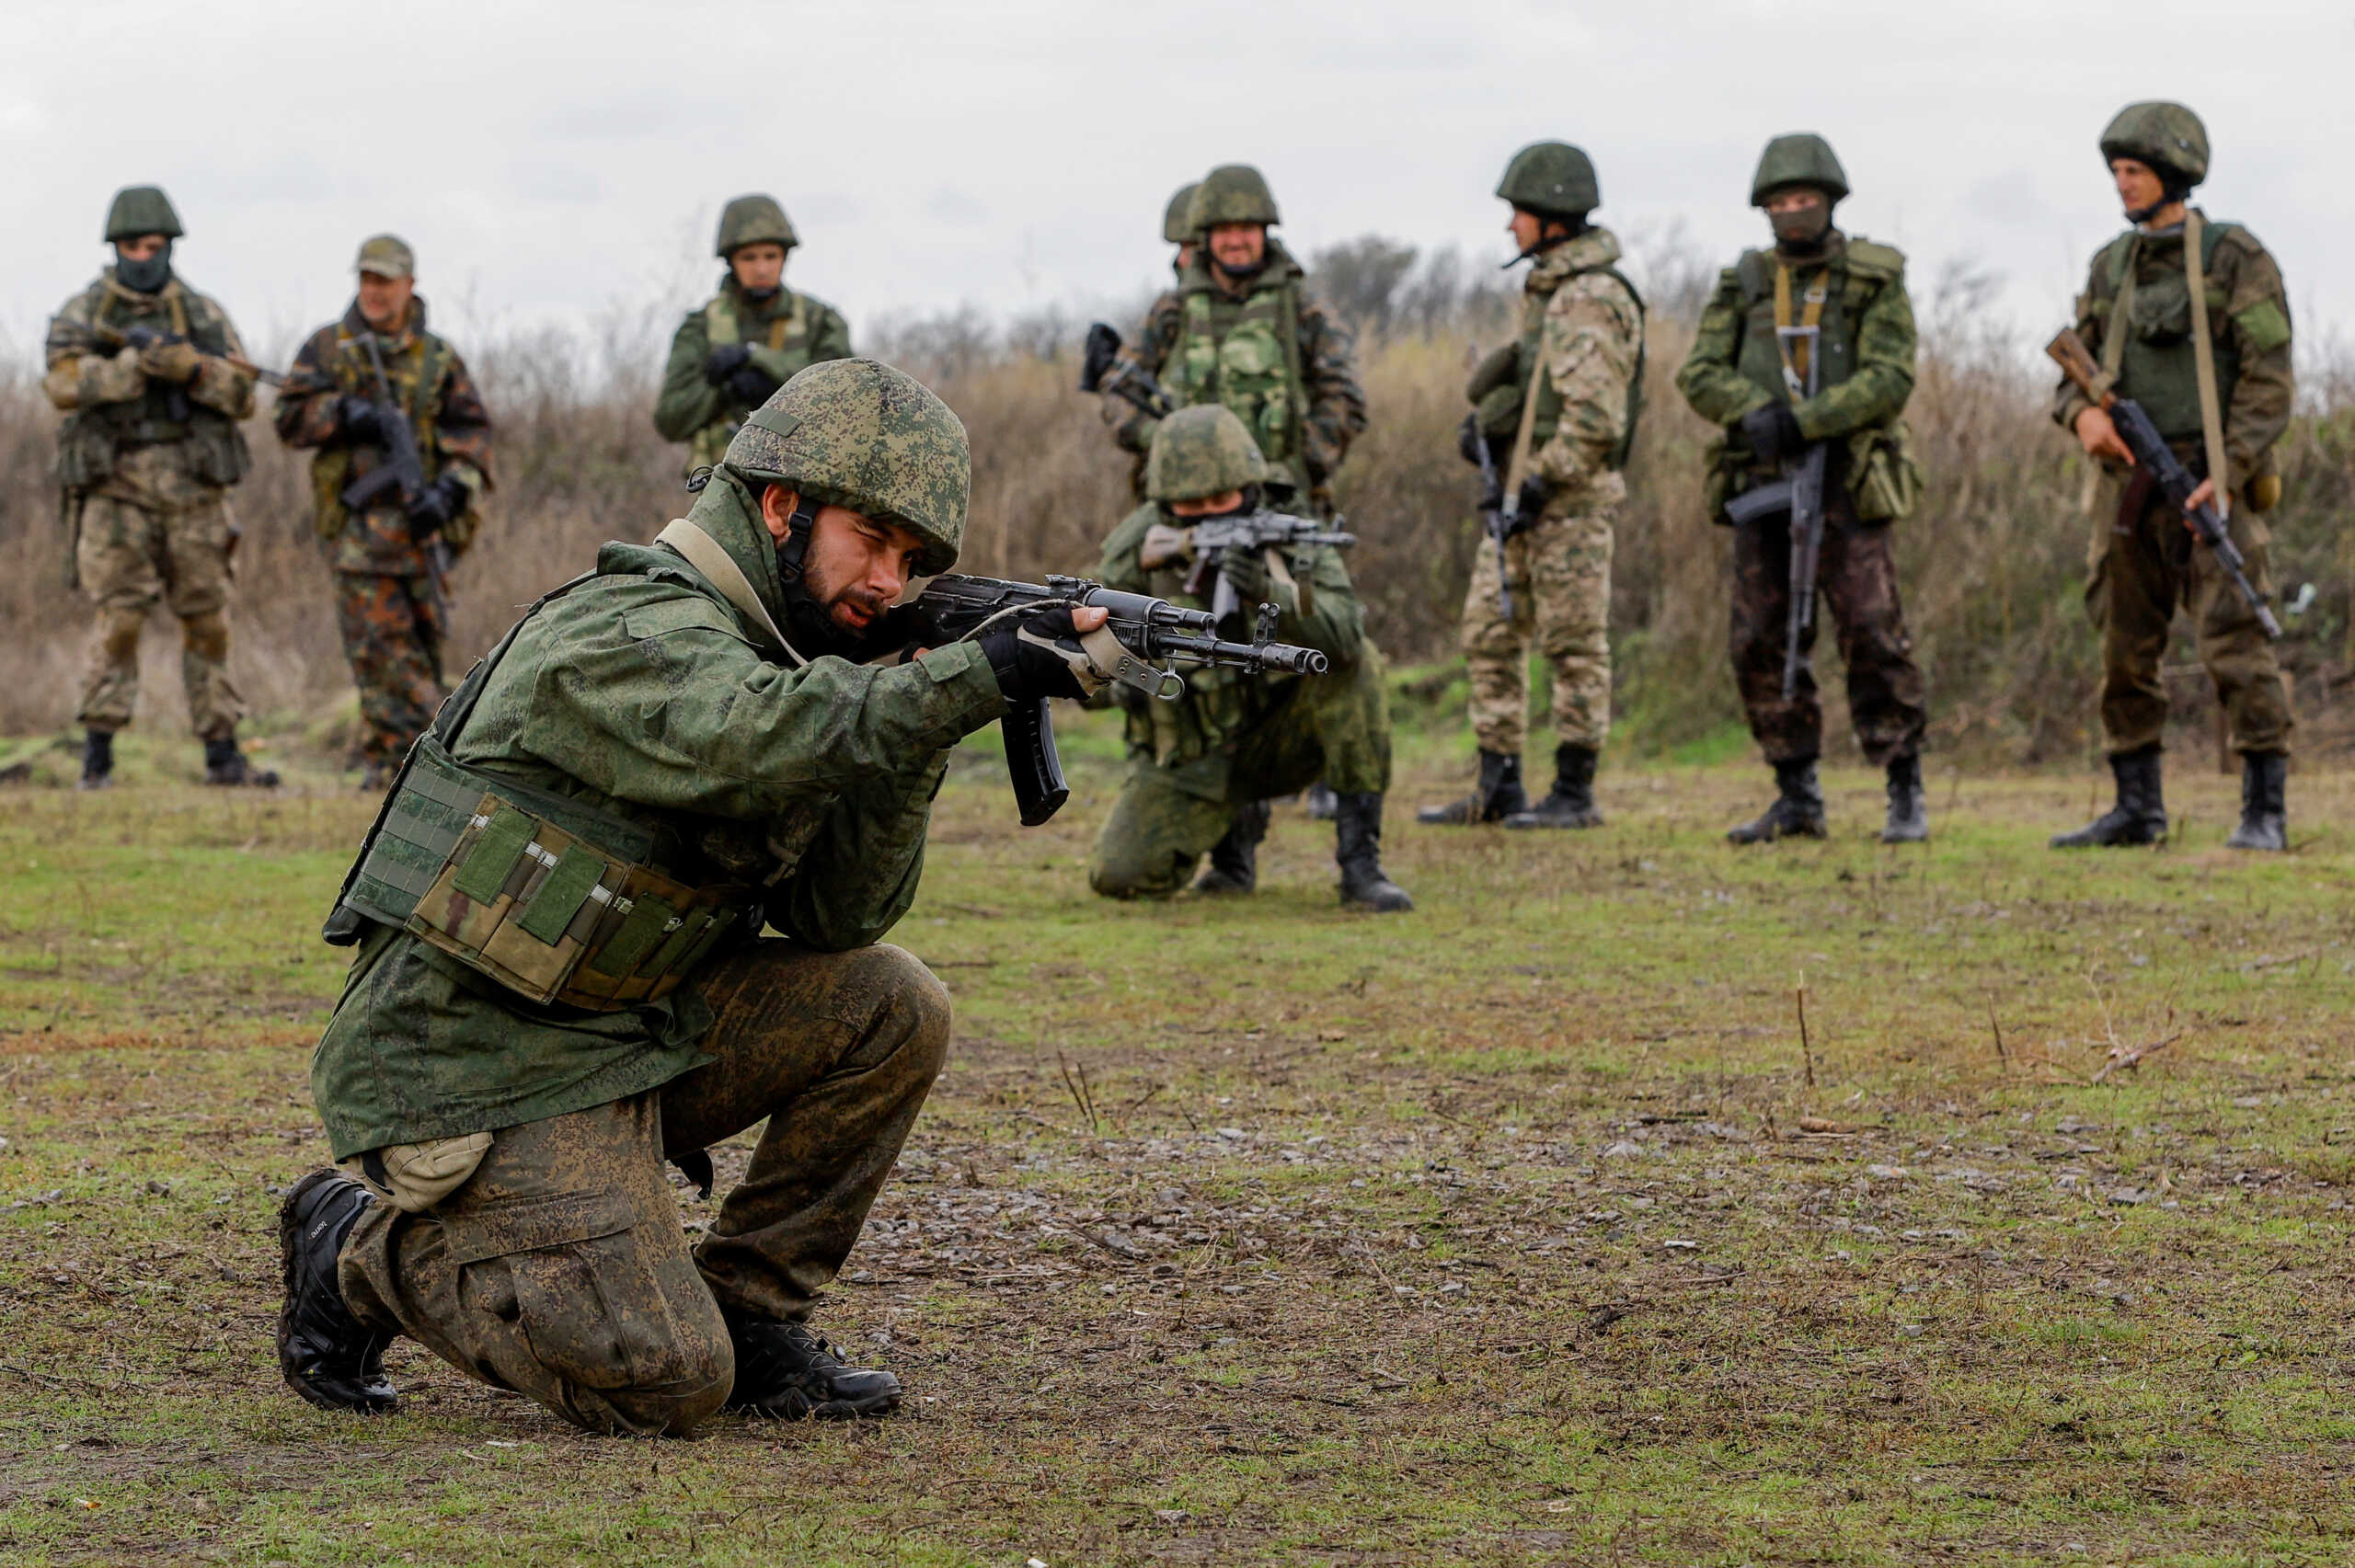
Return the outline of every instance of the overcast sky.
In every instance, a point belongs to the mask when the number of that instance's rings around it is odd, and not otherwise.
[[[2110,113],[2131,98],[2180,97],[2204,115],[2216,150],[2206,210],[2249,224],[2283,262],[2302,336],[2341,328],[2355,312],[2355,197],[2337,176],[2355,141],[2355,5],[2271,0],[2098,5],[1833,0],[1597,4],[1070,0],[873,0],[829,5],[411,0],[400,6],[13,0],[0,11],[0,154],[11,221],[0,229],[0,327],[17,353],[37,343],[44,318],[109,258],[98,239],[109,195],[123,183],[163,183],[190,232],[177,252],[182,276],[221,299],[258,346],[340,312],[358,240],[387,227],[413,243],[438,324],[458,335],[697,302],[718,272],[707,253],[718,205],[745,189],[778,195],[803,236],[787,278],[863,321],[974,303],[993,311],[1131,299],[1166,273],[1157,224],[1169,191],[1216,162],[1254,161],[1269,174],[1298,251],[1372,231],[1503,260],[1495,181],[1512,150],[1540,137],[1579,142],[1600,166],[1604,223],[1637,235],[1677,223],[1720,261],[1763,233],[1744,200],[1760,144],[1775,132],[1814,128],[1832,140],[1856,189],[1841,223],[1908,250],[1920,291],[1947,259],[1964,258],[2004,275],[2003,308],[2027,328],[2057,324],[2095,246],[2120,225],[2094,142]]]

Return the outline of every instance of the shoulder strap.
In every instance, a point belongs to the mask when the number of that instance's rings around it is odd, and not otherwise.
[[[2209,475],[2215,486],[2215,502],[2220,515],[2229,515],[2230,477],[2227,467],[2204,276],[2207,253],[2212,245],[2206,232],[2208,226],[2195,207],[2187,211],[2184,252],[2190,302],[2196,380]]]
[[[2135,277],[2140,244],[2139,232],[2130,232],[2122,245],[2114,242],[2112,272],[2113,296],[2110,308],[2103,324],[2102,369],[2106,385],[2114,385],[2121,367],[2129,318],[2135,290]]]
[[[1288,277],[1281,289],[1281,330],[1291,391],[1289,417],[1291,451],[1304,489],[1308,481],[1305,448],[1305,420],[1307,394],[1300,340],[1299,280]]]
[[[656,536],[655,543],[669,545],[714,585],[732,605],[756,622],[798,667],[809,663],[790,644],[739,566],[724,547],[688,518],[672,519]]]

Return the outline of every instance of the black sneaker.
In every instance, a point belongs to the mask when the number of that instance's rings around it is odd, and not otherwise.
[[[276,1340],[284,1380],[298,1394],[319,1408],[371,1414],[393,1411],[399,1398],[382,1369],[382,1351],[388,1341],[361,1325],[343,1302],[337,1278],[337,1257],[352,1225],[376,1199],[364,1186],[333,1169],[319,1169],[303,1177],[286,1196],[279,1214],[285,1297]]]
[[[828,1343],[799,1323],[729,1316],[729,1323],[735,1352],[736,1377],[726,1408],[767,1418],[845,1420],[883,1415],[897,1408],[902,1386],[891,1372],[848,1366]]]

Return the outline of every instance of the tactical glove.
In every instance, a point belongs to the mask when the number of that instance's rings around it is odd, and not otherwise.
[[[1542,514],[1553,492],[1553,486],[1534,474],[1524,478],[1519,491],[1515,517],[1517,521],[1523,524],[1534,523]]]
[[[1229,548],[1221,555],[1220,572],[1244,605],[1253,610],[1267,597],[1269,576],[1264,556],[1260,552]]]
[[[706,383],[715,387],[725,386],[732,376],[745,365],[750,356],[750,349],[741,342],[714,349],[707,357],[704,375]]]
[[[412,539],[420,542],[440,532],[444,526],[465,511],[471,500],[471,493],[462,479],[453,473],[445,473],[423,489],[407,509],[408,527]]]
[[[1740,425],[1745,441],[1762,461],[1775,462],[1795,453],[1806,443],[1795,416],[1788,405],[1777,402],[1766,405],[1743,417]]]
[[[1487,445],[1487,437],[1480,425],[1477,411],[1466,414],[1457,430],[1457,449],[1464,461],[1476,467],[1482,463],[1482,449]]]
[[[144,347],[140,352],[140,364],[144,374],[152,380],[176,384],[187,383],[201,370],[202,355],[194,346],[185,341],[157,341]]]
[[[757,407],[764,404],[782,383],[759,368],[756,363],[746,362],[728,379],[727,389],[732,396],[749,406]]]
[[[990,663],[1005,699],[1017,705],[1046,696],[1085,700],[1109,681],[1110,671],[1098,669],[1074,625],[1071,610],[1066,606],[1035,612],[983,634],[977,641]],[[1090,639],[1109,639],[1109,632],[1101,630],[1087,635]]]
[[[343,441],[353,443],[368,443],[382,441],[383,426],[380,411],[373,401],[355,395],[347,395],[339,398],[336,406],[336,425],[338,436]]]

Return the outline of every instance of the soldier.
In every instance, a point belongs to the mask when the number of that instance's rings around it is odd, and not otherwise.
[[[1200,182],[1191,182],[1178,189],[1165,209],[1164,240],[1176,246],[1172,263],[1173,274],[1180,279],[1191,265],[1197,250],[1195,232],[1189,226],[1192,202]],[[1156,300],[1153,310],[1156,313],[1164,308],[1163,300]],[[1164,301],[1172,298],[1165,294]]]
[[[881,1414],[900,1398],[891,1374],[848,1366],[805,1325],[814,1298],[844,1260],[944,1059],[949,997],[918,959],[879,943],[915,897],[930,807],[954,743],[1023,702],[1086,694],[1097,682],[1055,644],[1103,624],[1101,610],[1048,611],[889,666],[858,662],[893,646],[883,614],[910,579],[952,567],[965,526],[971,472],[964,428],[939,400],[901,372],[857,359],[811,367],[747,418],[689,512],[651,546],[607,544],[592,572],[546,596],[470,674],[410,755],[327,922],[328,940],[359,945],[350,980],[313,1058],[313,1091],[340,1168],[304,1176],[281,1206],[281,1366],[292,1388],[322,1407],[370,1413],[396,1405],[380,1351],[406,1333],[473,1378],[525,1394],[582,1426],[619,1433],[686,1432],[724,1404],[772,1416]],[[666,1156],[710,1174],[705,1148],[768,1118],[747,1173],[691,1250],[662,1167]]]
[[[1342,903],[1382,911],[1410,910],[1411,899],[1379,865],[1381,808],[1391,766],[1383,656],[1363,632],[1363,612],[1338,553],[1327,544],[1223,553],[1221,567],[1243,608],[1219,635],[1247,639],[1251,606],[1278,604],[1277,638],[1326,652],[1332,668],[1322,676],[1258,680],[1215,669],[1189,673],[1184,694],[1173,703],[1120,693],[1127,709],[1131,773],[1094,846],[1089,880],[1097,893],[1114,898],[1164,897],[1180,890],[1206,850],[1210,864],[1193,887],[1202,893],[1247,894],[1256,887],[1256,851],[1269,826],[1269,799],[1297,791],[1322,776],[1337,793],[1337,849]],[[1184,407],[1158,423],[1148,467],[1149,501],[1124,519],[1107,540],[1097,576],[1107,586],[1209,608],[1182,587],[1193,556],[1189,524],[1257,510],[1272,473],[1240,418],[1221,404]]]
[[[236,533],[226,494],[247,472],[251,455],[237,424],[252,413],[254,376],[234,326],[218,303],[185,286],[172,269],[173,242],[185,232],[163,189],[132,186],[115,194],[104,229],[117,261],[52,318],[46,337],[44,394],[65,416],[59,431],[58,471],[71,537],[70,585],[86,588],[97,603],[99,621],[76,719],[86,731],[80,787],[99,789],[111,784],[113,735],[132,720],[139,678],[138,646],[147,615],[162,602],[182,624],[182,679],[192,724],[204,747],[205,784],[275,785],[278,775],[250,765],[235,733],[246,707],[228,673],[227,592]]]
[[[783,270],[798,237],[777,201],[757,193],[729,201],[719,219],[716,252],[729,266],[717,295],[684,318],[674,336],[653,421],[665,440],[688,443],[688,472],[718,463],[745,418],[808,364],[851,356],[850,332],[844,317],[824,301],[783,287]]]
[[[2187,199],[2207,172],[2210,148],[2202,122],[2181,104],[2143,101],[2120,110],[2099,141],[2131,228],[2097,254],[2076,311],[2076,328],[2120,395],[2140,403],[2200,483],[2192,506],[2211,502],[2224,515],[2251,581],[2266,592],[2269,531],[2258,515],[2278,504],[2281,486],[2271,453],[2292,414],[2293,382],[2289,301],[2276,261],[2245,227],[2210,220]],[[2251,610],[2148,475],[2136,469],[2108,415],[2064,379],[2053,412],[2101,469],[2088,502],[2094,521],[2086,603],[2103,641],[2102,727],[2116,785],[2116,805],[2084,829],[2053,837],[2054,848],[2144,844],[2166,836],[2160,757],[2168,701],[2158,673],[2175,606],[2183,604],[2195,623],[2199,653],[2216,687],[2243,761],[2243,815],[2228,847],[2264,851],[2285,850],[2287,749],[2293,722],[2275,654]]]
[[[1189,225],[1191,204],[1200,182],[1180,186],[1166,206],[1163,231],[1165,240],[1176,246],[1172,263],[1173,275],[1181,282],[1197,252],[1194,232]],[[1099,415],[1124,446],[1132,443],[1134,436],[1125,429],[1134,421],[1146,418],[1135,404],[1123,396],[1103,396],[1099,401]],[[1148,309],[1148,324],[1168,317],[1175,320],[1182,312],[1182,297],[1174,288],[1160,294]],[[1133,448],[1131,477],[1132,496],[1139,501],[1145,500],[1146,444]]]
[[[1888,807],[1882,842],[1922,841],[1929,833],[1918,757],[1925,725],[1924,685],[1902,615],[1887,525],[1913,510],[1921,483],[1901,414],[1913,390],[1915,331],[1898,249],[1844,234],[1832,224],[1833,206],[1849,193],[1844,170],[1821,135],[1779,135],[1766,145],[1752,185],[1752,205],[1763,209],[1776,242],[1771,250],[1751,250],[1721,275],[1676,384],[1696,413],[1726,429],[1712,443],[1704,497],[1715,520],[1728,525],[1727,500],[1794,467],[1814,442],[1830,442],[1818,585],[1837,628],[1853,724],[1865,756],[1886,769]],[[1821,718],[1813,671],[1802,666],[1791,701],[1782,696],[1788,607],[1790,534],[1784,518],[1735,528],[1731,659],[1751,727],[1775,774],[1779,797],[1758,818],[1728,831],[1737,844],[1827,833],[1818,775]]]
[[[1430,824],[1501,821],[1510,828],[1589,829],[1603,821],[1591,795],[1597,758],[1608,734],[1611,694],[1608,619],[1614,517],[1627,492],[1623,473],[1633,441],[1643,359],[1644,304],[1616,264],[1622,249],[1613,233],[1588,221],[1600,189],[1588,155],[1566,143],[1536,143],[1513,155],[1496,192],[1512,207],[1509,228],[1523,259],[1531,259],[1521,338],[1484,360],[1466,390],[1476,411],[1466,417],[1458,442],[1467,461],[1480,463],[1484,442],[1502,487],[1485,507],[1516,495],[1519,527],[1500,550],[1492,535],[1480,543],[1460,630],[1467,664],[1480,774],[1469,797],[1418,814]],[[1551,666],[1557,768],[1551,791],[1533,808],[1526,799],[1521,763],[1528,702],[1527,659],[1533,635]],[[1512,589],[1512,614],[1499,605],[1504,586]]]
[[[447,564],[471,545],[480,528],[479,500],[490,485],[490,419],[476,386],[455,349],[426,328],[427,302],[415,292],[415,256],[396,235],[381,235],[364,241],[355,260],[356,295],[340,320],[318,328],[300,349],[275,406],[274,427],[289,447],[312,449],[314,524],[331,569],[339,632],[360,696],[361,735],[357,747],[364,787],[380,788],[432,717],[443,696],[443,651],[449,633]],[[404,444],[414,444],[421,483],[413,487],[386,469]]]

